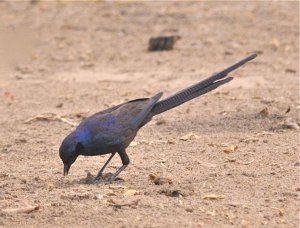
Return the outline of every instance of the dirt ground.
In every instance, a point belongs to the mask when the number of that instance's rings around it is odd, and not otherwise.
[[[42,2],[38,1],[22,2],[0,1],[1,63],[0,82],[0,227],[230,227],[299,227],[299,109],[299,2],[162,2],[152,3],[130,2]],[[58,154],[58,149],[64,137],[85,117],[110,106],[132,99],[151,96],[163,90],[165,97],[222,69],[253,52],[259,53],[257,58],[232,74],[235,78],[232,82],[204,96],[154,118],[152,122],[143,128],[128,149],[131,163],[115,183],[104,185],[87,184],[89,177],[96,174],[109,156],[80,157],[71,168],[69,177],[62,177],[63,165]],[[158,35],[179,35],[183,38],[177,42],[173,51],[147,52],[148,38]],[[117,155],[108,167],[107,172],[112,172],[122,163]]]

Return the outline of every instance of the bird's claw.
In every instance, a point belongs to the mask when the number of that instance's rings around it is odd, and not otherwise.
[[[113,174],[112,173],[108,173],[104,175],[101,174],[96,176],[96,177],[93,182],[95,184],[112,184],[114,180],[115,179]]]

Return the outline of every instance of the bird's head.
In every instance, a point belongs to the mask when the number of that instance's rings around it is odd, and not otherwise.
[[[83,149],[83,147],[82,143],[77,140],[75,132],[73,132],[67,136],[63,141],[59,149],[59,154],[61,159],[62,159],[64,166],[64,170],[63,172],[64,176],[68,175],[69,170],[71,166],[75,161]]]

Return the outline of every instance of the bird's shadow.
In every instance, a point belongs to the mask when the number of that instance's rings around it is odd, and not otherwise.
[[[112,178],[113,173],[104,173],[102,177],[97,179],[96,180],[96,175],[94,175],[89,172],[87,172],[87,176],[75,181],[79,184],[94,185],[105,185],[118,183],[122,183],[125,181],[121,178],[116,177],[114,181],[110,181],[111,176]]]

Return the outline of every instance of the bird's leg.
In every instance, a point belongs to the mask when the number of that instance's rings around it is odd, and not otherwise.
[[[125,149],[123,149],[117,153],[119,154],[119,155],[122,161],[122,163],[123,165],[111,176],[109,180],[111,184],[115,179],[126,167],[127,167],[130,162],[128,155],[126,153]]]
[[[113,152],[109,158],[100,170],[95,178],[95,181],[99,180],[100,179],[101,179],[103,172],[106,167],[110,161],[116,153],[117,152]]]

